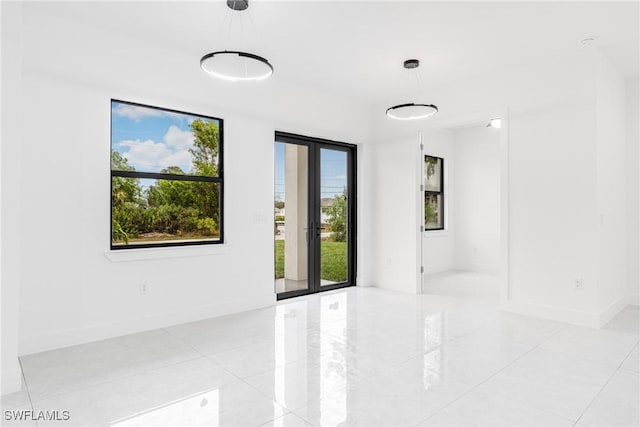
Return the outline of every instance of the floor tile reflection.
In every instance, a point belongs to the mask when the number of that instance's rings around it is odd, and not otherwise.
[[[492,276],[455,272],[430,278],[429,291],[442,294],[412,295],[371,288],[350,288],[281,301],[269,307],[22,357],[25,390],[2,398],[2,410],[69,410],[71,418],[65,425],[130,427],[174,425],[279,426],[320,426],[513,425],[638,425],[638,334],[634,324],[639,310],[630,306],[600,331],[500,312]],[[62,425],[60,421],[40,421],[38,426]],[[37,425],[10,421],[6,425]]]

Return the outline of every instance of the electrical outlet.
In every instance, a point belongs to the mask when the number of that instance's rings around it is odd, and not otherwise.
[[[575,278],[573,282],[573,286],[575,290],[583,290],[584,288],[583,279],[581,278]]]
[[[148,293],[148,285],[145,283],[141,283],[140,286],[140,294],[143,295],[147,295]]]

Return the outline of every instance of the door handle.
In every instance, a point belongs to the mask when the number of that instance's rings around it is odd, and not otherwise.
[[[309,242],[310,238],[313,239],[314,233],[313,234],[314,227],[312,222],[309,227],[304,228],[306,237],[306,241]],[[311,234],[310,232],[311,229]]]
[[[318,239],[320,239],[321,235],[321,224],[312,222],[308,228],[304,228],[306,235],[306,240],[309,241],[309,230],[311,230],[311,238],[313,239],[314,237]]]

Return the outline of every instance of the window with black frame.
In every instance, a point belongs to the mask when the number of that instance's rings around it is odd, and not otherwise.
[[[424,162],[424,216],[425,230],[444,230],[444,168],[443,159],[438,157],[425,155]]]
[[[223,121],[217,118],[116,100],[111,100],[111,249],[212,244],[223,242],[223,155]]]

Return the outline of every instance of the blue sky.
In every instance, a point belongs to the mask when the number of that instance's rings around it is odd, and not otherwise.
[[[188,173],[191,167],[192,157],[188,150],[193,146],[193,134],[190,129],[189,124],[198,117],[187,114],[170,112],[163,110],[112,101],[112,136],[111,149],[122,154],[137,171],[152,172],[160,172],[164,167],[177,166]],[[342,193],[347,184],[347,153],[339,151],[321,149],[321,198],[331,198]],[[285,188],[284,169],[284,143],[275,143],[275,172],[276,198],[283,201]]]
[[[147,172],[158,172],[167,166],[178,166],[185,172],[190,172],[192,156],[189,151],[193,144],[193,134],[190,129],[189,124],[198,117],[190,115],[112,101],[112,129],[111,144],[112,150],[120,152],[136,170]]]
[[[342,193],[347,184],[347,152],[321,149],[321,198],[331,198]],[[277,200],[284,200],[285,184],[285,175],[284,171],[285,161],[285,143],[276,142],[275,147],[275,191]]]

